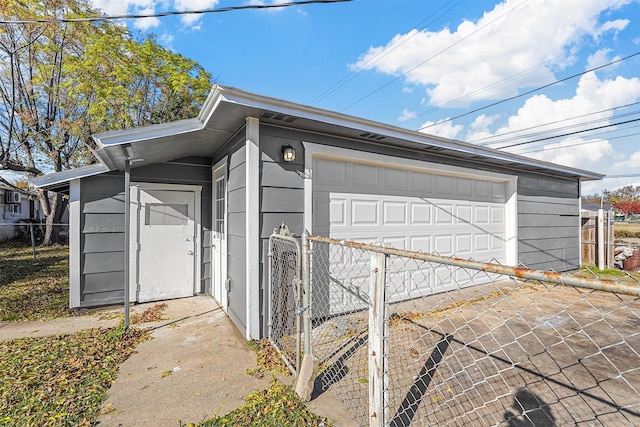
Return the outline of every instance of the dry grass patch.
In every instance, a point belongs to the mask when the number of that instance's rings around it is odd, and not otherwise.
[[[96,424],[108,389],[117,376],[118,368],[133,352],[137,344],[148,338],[149,332],[133,329],[125,336],[123,324],[114,328],[89,330],[70,335],[20,339],[0,342],[0,425],[59,426],[88,426]]]
[[[0,321],[7,321],[44,320],[72,315],[72,311],[68,307],[69,302],[68,261],[68,246],[60,246],[38,247],[36,259],[33,258],[30,246],[5,245],[0,245]]]

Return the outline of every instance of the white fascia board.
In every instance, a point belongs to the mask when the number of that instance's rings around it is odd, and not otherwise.
[[[69,170],[44,175],[30,179],[29,183],[36,187],[46,189],[50,187],[74,180],[88,177],[100,174],[110,170],[102,164],[93,164],[86,166]]]
[[[197,131],[203,129],[203,123],[197,118],[193,118],[174,122],[135,128],[98,134],[92,136],[96,144],[96,152],[100,152],[100,150],[108,147],[148,140]]]
[[[487,148],[464,142],[437,137],[423,133],[335,112],[250,93],[235,88],[218,86],[215,90],[218,101],[222,100],[250,107],[267,110],[320,122],[382,135],[425,145],[444,148],[449,150],[501,160],[568,174],[579,176],[585,180],[601,180],[605,175],[546,162],[502,151]]]

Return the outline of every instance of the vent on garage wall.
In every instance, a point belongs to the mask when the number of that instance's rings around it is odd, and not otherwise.
[[[361,134],[360,133],[360,137],[377,140],[382,140],[386,138],[385,136],[378,134],[366,132]]]
[[[275,113],[269,112],[265,112],[260,115],[260,118],[290,123],[294,122],[297,118],[297,117],[285,115],[286,114]]]

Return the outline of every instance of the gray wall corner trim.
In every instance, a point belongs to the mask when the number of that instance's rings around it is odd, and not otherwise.
[[[260,277],[258,268],[260,261],[259,257],[260,229],[260,205],[259,201],[260,167],[259,119],[249,116],[246,120],[246,212],[246,285],[247,289],[246,296],[246,339],[260,339]]]
[[[70,182],[69,207],[69,240],[70,245],[69,252],[69,300],[70,308],[78,308],[81,304],[81,246],[80,242],[81,226],[81,204],[80,200],[81,194],[81,179],[75,179]]]

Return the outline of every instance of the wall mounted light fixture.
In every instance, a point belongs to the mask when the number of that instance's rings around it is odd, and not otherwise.
[[[295,150],[292,146],[288,145],[286,145],[282,147],[283,159],[285,162],[291,162],[295,160]]]

